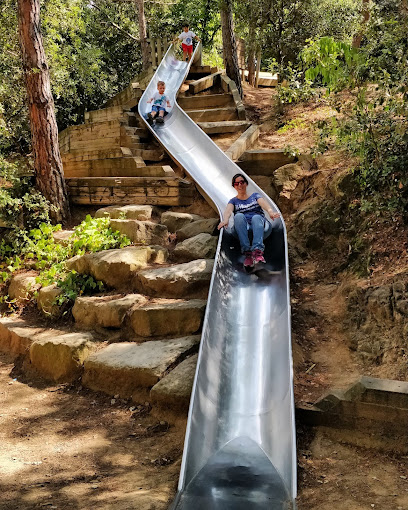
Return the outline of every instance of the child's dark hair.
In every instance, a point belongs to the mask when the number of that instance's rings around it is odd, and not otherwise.
[[[248,180],[247,179],[243,174],[239,173],[238,173],[234,175],[232,179],[232,185],[233,187],[236,180],[238,177],[242,177],[245,183],[248,184]]]
[[[189,23],[188,22],[184,22],[182,26],[182,28],[186,28],[185,27],[189,28]]]
[[[165,87],[165,82],[163,81],[158,81],[157,84],[157,86],[164,85]]]

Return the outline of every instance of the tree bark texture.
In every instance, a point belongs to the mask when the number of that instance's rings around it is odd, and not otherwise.
[[[355,48],[360,48],[361,42],[363,38],[365,29],[370,17],[369,4],[370,0],[362,0],[362,21],[361,26],[359,31],[353,38],[352,46]]]
[[[138,14],[139,36],[141,47],[142,56],[143,70],[149,69],[150,64],[150,57],[149,46],[147,40],[147,34],[146,21],[144,7],[144,0],[134,0],[135,6],[137,10]]]
[[[58,210],[51,213],[53,220],[64,223],[70,218],[69,205],[58,141],[58,129],[56,120],[48,66],[46,60],[40,28],[40,0],[18,0],[19,36],[26,87],[27,91],[36,184],[39,190]]]
[[[241,79],[239,69],[236,41],[234,31],[232,4],[232,0],[221,0],[220,5],[221,23],[222,29],[223,51],[224,64],[225,66],[227,76],[235,82],[241,98],[243,94]]]

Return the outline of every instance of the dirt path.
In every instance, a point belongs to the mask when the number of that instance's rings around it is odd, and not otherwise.
[[[175,491],[179,473],[183,439],[183,433],[147,415],[143,416],[145,407],[131,411],[132,403],[116,400],[81,389],[64,386],[48,387],[34,386],[30,381],[18,380],[10,374],[13,367],[11,360],[4,355],[0,355],[0,487],[2,495],[0,503],[0,510],[63,509],[158,510],[166,509]]]

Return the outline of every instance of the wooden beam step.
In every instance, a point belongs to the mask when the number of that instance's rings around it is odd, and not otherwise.
[[[190,118],[196,122],[217,122],[224,121],[237,120],[238,116],[237,111],[235,106],[231,107],[217,108],[211,109],[189,110],[185,110],[187,114]]]
[[[177,101],[180,107],[186,110],[193,110],[210,108],[223,107],[234,105],[234,102],[231,93],[225,93],[223,94],[200,95],[196,96],[178,96]]]
[[[192,94],[196,94],[213,86],[217,83],[224,71],[220,71],[210,75],[191,82],[189,84],[189,92]]]
[[[251,124],[251,122],[247,121],[238,120],[236,121],[212,122],[197,122],[198,126],[207,134],[218,134],[230,132],[234,132],[243,131],[247,129]]]
[[[145,177],[122,177],[124,178],[108,177],[103,178],[97,177],[87,177],[85,178],[70,178],[66,179],[68,186],[73,187],[83,186],[100,187],[131,187],[146,186],[163,186],[183,188],[193,188],[193,183],[187,180],[174,177],[162,177],[158,178],[154,177],[149,178]]]

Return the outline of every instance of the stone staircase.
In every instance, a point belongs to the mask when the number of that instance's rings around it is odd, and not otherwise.
[[[171,206],[187,206],[193,203],[195,187],[191,181],[182,178],[182,171],[176,166],[147,129],[137,113],[137,105],[143,91],[153,75],[152,69],[109,101],[103,109],[85,113],[85,124],[69,127],[60,133],[59,139],[64,171],[71,202],[80,205],[145,204]],[[179,104],[194,121],[207,133],[212,136],[227,133],[238,133],[246,129],[250,124],[245,117],[245,110],[236,90],[235,84],[221,72],[209,66],[194,66],[191,71],[178,98]]]
[[[97,211],[97,216],[109,216],[113,228],[131,235],[138,244],[75,257],[66,262],[68,267],[82,274],[89,274],[104,283],[108,290],[104,295],[77,297],[72,312],[76,330],[60,328],[52,329],[34,326],[21,319],[0,319],[0,350],[24,357],[27,370],[34,370],[35,374],[54,382],[71,382],[80,378],[81,384],[93,390],[132,399],[138,403],[150,400],[154,411],[174,422],[185,417],[193,381],[201,330],[217,244],[216,229],[218,218],[205,218],[192,214],[161,211],[152,205],[109,207]],[[58,314],[58,307],[51,308],[45,299],[38,302],[39,307],[51,313]],[[54,299],[59,292],[55,287],[42,289]],[[169,234],[176,234],[177,243],[169,243]],[[32,284],[35,278],[31,275],[26,278]]]

